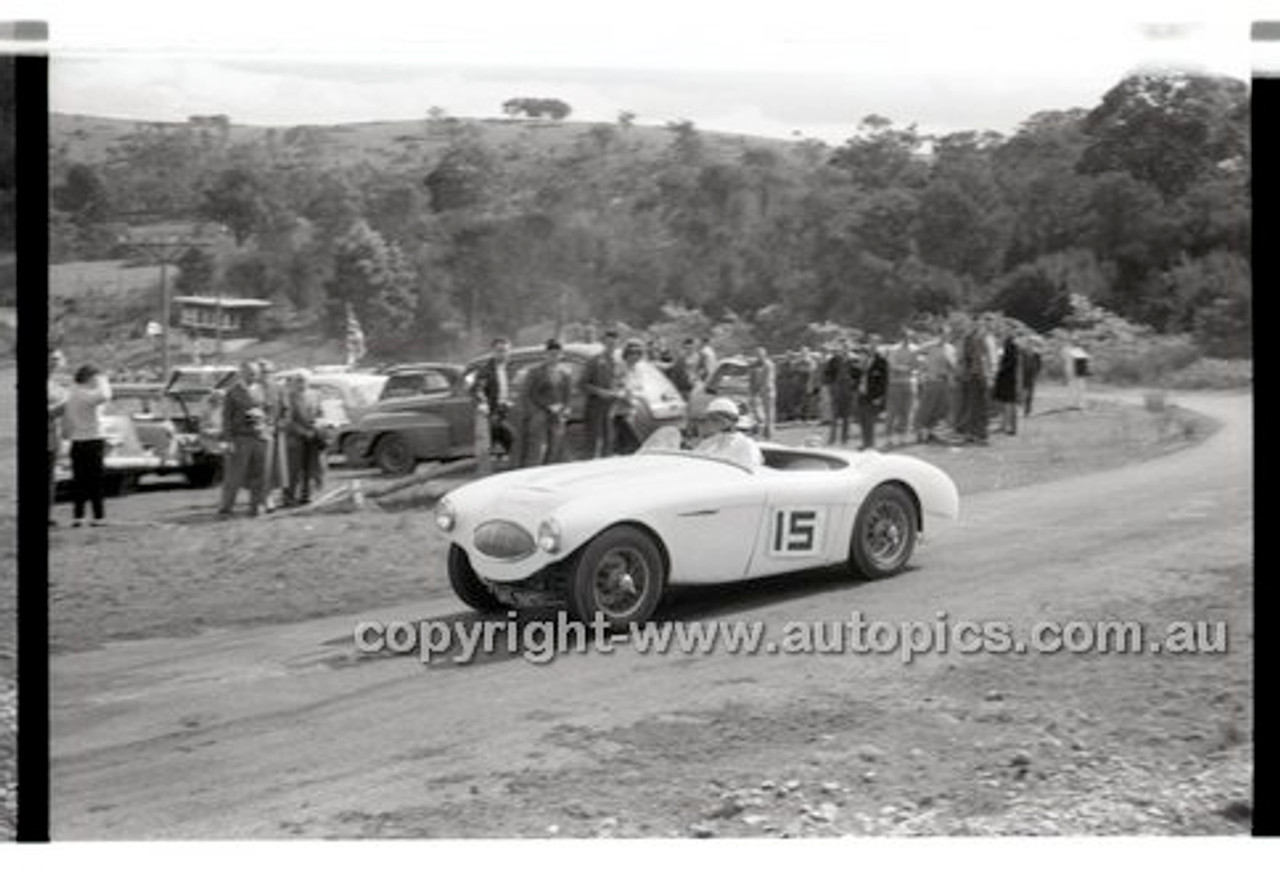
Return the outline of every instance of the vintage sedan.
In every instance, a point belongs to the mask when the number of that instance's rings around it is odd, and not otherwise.
[[[493,476],[453,490],[437,504],[436,525],[449,538],[448,573],[454,592],[471,607],[486,611],[515,606],[566,606],[577,618],[589,622],[599,613],[615,630],[650,618],[668,584],[719,584],[843,564],[866,579],[894,575],[906,566],[925,527],[959,516],[957,487],[943,471],[925,461],[901,455],[761,444],[765,464],[754,469],[686,450],[646,448],[634,456],[542,467]]]
[[[116,383],[112,389],[112,399],[103,405],[102,426],[106,442],[104,458],[104,485],[109,495],[131,491],[143,477],[182,475],[191,487],[206,487],[216,482],[221,472],[222,451],[210,424],[209,406],[215,390],[224,386],[235,373],[234,368],[198,367],[179,367],[174,370],[168,383]],[[57,463],[56,479],[63,484],[70,482],[70,443],[63,441]]]
[[[470,381],[485,359],[477,357],[463,367],[439,363],[404,365],[390,370],[378,403],[366,410],[349,431],[342,451],[351,464],[373,463],[387,474],[406,474],[420,461],[441,461],[474,455],[476,439],[476,405]],[[686,405],[666,375],[655,365],[644,360],[637,365],[641,385],[632,419],[638,438],[643,441],[659,428],[684,425]],[[603,349],[599,344],[569,343],[564,346],[564,366],[571,376],[573,392],[566,426],[565,445],[567,459],[585,456],[584,396],[579,382],[588,360]],[[519,400],[530,369],[547,357],[542,347],[521,347],[511,350],[508,361],[512,390],[517,406],[512,422],[519,423]]]

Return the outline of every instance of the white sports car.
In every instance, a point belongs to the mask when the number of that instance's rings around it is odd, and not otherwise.
[[[573,615],[588,622],[599,612],[616,630],[649,618],[668,584],[724,583],[843,564],[864,578],[894,575],[908,563],[920,532],[936,518],[956,519],[959,507],[957,488],[945,473],[927,462],[903,455],[760,444],[765,465],[753,469],[689,451],[645,449],[634,455],[520,470],[489,477],[454,490],[438,503],[435,523],[449,537],[448,572],[453,589],[466,604],[485,612],[513,606],[567,606]]]

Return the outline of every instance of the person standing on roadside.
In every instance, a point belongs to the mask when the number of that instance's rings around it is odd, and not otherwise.
[[[618,394],[613,411],[613,453],[629,455],[640,448],[642,441],[636,423],[636,416],[644,391],[644,381],[640,365],[645,358],[645,352],[641,340],[632,338],[622,347],[621,356],[622,361],[617,380]]]
[[[257,380],[260,385],[264,424],[268,444],[263,465],[263,478],[266,494],[266,507],[268,511],[274,508],[280,501],[289,482],[284,433],[285,417],[285,395],[275,376],[275,365],[268,360],[263,359],[258,362]]]
[[[749,394],[750,406],[759,426],[761,437],[765,440],[771,440],[776,418],[777,386],[777,372],[775,364],[764,346],[756,347],[755,358],[750,368],[749,379]]]
[[[1029,336],[1023,339],[1020,347],[1022,351],[1022,359],[1021,388],[1024,419],[1031,415],[1035,387],[1042,365],[1042,359],[1037,341]]]
[[[74,385],[64,405],[63,416],[63,429],[71,444],[71,457],[74,513],[73,526],[78,527],[83,524],[86,505],[92,505],[93,525],[102,525],[105,516],[103,463],[105,454],[106,440],[102,424],[103,406],[112,396],[110,385],[105,374],[91,364],[78,368],[74,377]]]
[[[311,491],[323,487],[323,475],[321,467],[324,442],[318,422],[318,404],[309,393],[307,379],[304,374],[294,374],[289,379],[284,411],[283,429],[287,466],[288,483],[284,490],[284,504],[289,505],[306,505],[310,503]]]
[[[889,350],[887,357],[888,379],[886,402],[886,432],[890,446],[897,446],[906,443],[916,396],[917,371],[921,360],[911,330],[904,327],[899,342]]]
[[[841,338],[835,351],[824,365],[823,382],[828,390],[831,419],[827,444],[833,446],[837,443],[837,435],[840,444],[847,444],[856,388],[854,368],[851,357],[849,340]]]
[[[586,396],[585,419],[587,432],[588,458],[599,458],[612,455],[614,451],[613,413],[615,404],[622,396],[619,386],[621,369],[617,357],[618,332],[610,328],[602,336],[604,349],[589,360],[582,376],[581,383]]]
[[[705,385],[714,374],[719,361],[711,342],[710,337],[704,337],[701,342],[701,346],[698,353],[698,378]]]
[[[523,422],[520,432],[522,439],[521,467],[536,466],[561,462],[563,455],[563,442],[572,394],[572,378],[563,363],[564,357],[562,344],[556,339],[550,339],[545,343],[546,359],[530,370],[524,385]]]
[[[265,512],[266,494],[265,471],[268,442],[261,388],[258,382],[257,367],[253,362],[245,361],[240,366],[240,373],[226,390],[223,400],[222,427],[222,439],[228,446],[224,462],[224,473],[219,514],[224,517],[231,516],[240,488],[247,487],[250,492],[250,514],[256,516]]]
[[[496,337],[491,344],[491,354],[477,370],[472,387],[472,393],[477,405],[477,411],[487,417],[491,442],[498,450],[499,459],[513,460],[516,454],[517,438],[512,425],[512,414],[514,394],[511,380],[509,358],[511,343],[506,337]]]
[[[668,372],[668,377],[684,399],[688,401],[698,379],[698,365],[699,359],[696,347],[696,342],[691,336],[683,340],[679,353],[675,357]]]
[[[983,327],[977,322],[973,322],[968,329],[961,344],[959,354],[959,372],[961,387],[961,401],[958,431],[966,443],[986,445],[988,428],[987,406],[988,386],[986,369],[987,353]]]
[[[1022,374],[1021,353],[1011,333],[1005,339],[996,372],[994,384],[994,397],[1000,409],[1001,423],[1001,431],[1007,434],[1017,435],[1017,414],[1021,393],[1020,385]]]
[[[48,492],[47,497],[47,525],[52,528],[58,525],[53,515],[56,499],[56,475],[57,461],[61,443],[61,425],[68,394],[62,383],[55,377],[56,373],[65,366],[65,358],[60,349],[49,349],[47,368],[47,408],[48,412],[47,475]]]
[[[819,398],[822,386],[820,366],[818,360],[807,346],[802,346],[796,364],[800,379],[800,392],[802,396],[800,407],[800,419],[807,422],[813,421],[819,417]]]
[[[857,384],[857,392],[855,404],[861,435],[860,450],[876,449],[875,435],[877,422],[884,407],[887,393],[889,369],[887,360],[880,350],[880,337],[873,333],[854,367]]]
[[[926,346],[923,352],[923,362],[921,370],[921,388],[915,420],[917,439],[923,443],[938,441],[938,426],[947,420],[954,368],[946,350],[947,343],[946,330],[944,335],[936,341]]]

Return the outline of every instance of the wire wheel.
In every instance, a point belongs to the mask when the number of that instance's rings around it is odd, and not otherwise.
[[[631,624],[647,620],[660,601],[665,585],[666,576],[664,559],[655,541],[643,530],[629,526],[617,526],[603,532],[590,542],[576,561],[569,596],[571,609],[580,620],[590,622],[599,614],[613,630],[620,630]]]
[[[868,578],[884,577],[900,571],[911,558],[917,538],[915,506],[913,500],[902,487],[890,484],[877,487],[866,499],[859,511],[851,540],[850,564],[855,571]]]

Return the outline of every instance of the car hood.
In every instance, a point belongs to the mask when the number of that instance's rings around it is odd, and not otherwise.
[[[676,453],[644,453],[638,455],[524,469],[490,477],[457,489],[448,496],[454,504],[478,515],[492,514],[527,515],[550,512],[566,504],[580,500],[598,506],[601,511],[622,504],[632,508],[660,499],[676,498],[682,495],[701,496],[717,485],[740,485],[754,476],[738,466],[705,457]]]

